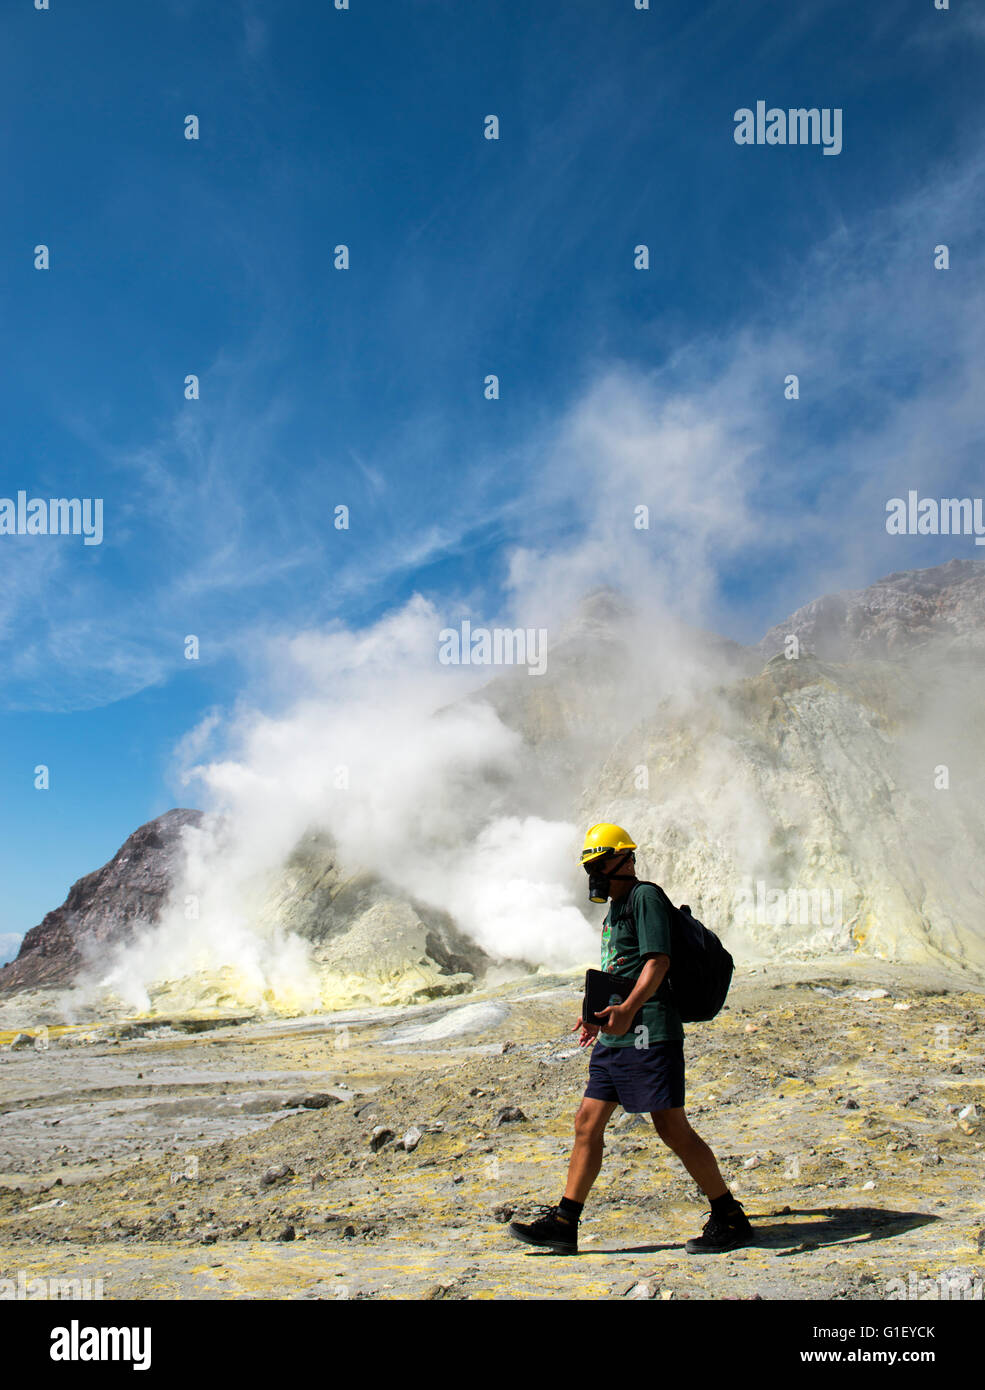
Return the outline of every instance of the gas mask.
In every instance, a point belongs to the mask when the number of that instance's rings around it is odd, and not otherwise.
[[[589,898],[592,903],[605,903],[609,897],[611,880],[630,879],[635,877],[634,873],[618,873],[606,872],[606,868],[619,861],[611,853],[586,862],[584,866],[589,878]]]

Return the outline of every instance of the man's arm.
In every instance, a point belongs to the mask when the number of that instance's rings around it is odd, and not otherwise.
[[[645,959],[642,971],[630,996],[624,1001],[623,1008],[630,1012],[631,1017],[657,992],[670,966],[670,957],[666,954],[657,954]]]

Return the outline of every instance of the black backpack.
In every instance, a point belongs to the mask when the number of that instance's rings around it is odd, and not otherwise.
[[[667,977],[674,1006],[684,1023],[710,1021],[720,1012],[727,996],[734,968],[733,958],[713,932],[692,916],[689,905],[675,906],[659,884],[648,883],[655,888],[670,917],[672,943],[671,964]],[[632,891],[643,884],[649,881],[640,881]]]

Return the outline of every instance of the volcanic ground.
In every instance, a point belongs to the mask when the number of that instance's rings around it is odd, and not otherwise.
[[[515,1299],[885,1299],[919,1279],[972,1290],[985,1275],[985,1040],[981,987],[934,969],[846,958],[737,971],[727,1006],[713,1023],[686,1025],[687,1114],[712,1149],[757,1232],[757,1245],[722,1255],[688,1256],[683,1245],[705,1222],[708,1202],[645,1116],[612,1115],[602,1171],[584,1209],[576,1258],[534,1250],[511,1239],[506,1223],[563,1194],[575,1110],[586,1085],[588,1052],[577,1047],[580,979],[548,974],[421,1006],[367,1009],[294,1020],[181,1016],[41,1030],[30,1025],[31,998],[19,996],[21,1026],[0,1035],[0,1278],[97,1278],[104,1298]]]

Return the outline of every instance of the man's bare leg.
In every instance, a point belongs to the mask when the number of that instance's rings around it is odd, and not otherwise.
[[[617,1106],[617,1102],[605,1102],[584,1096],[575,1117],[575,1140],[569,1163],[568,1180],[564,1195],[569,1200],[584,1204],[601,1168],[604,1144],[604,1132],[609,1119]]]
[[[689,1173],[710,1201],[722,1195],[729,1190],[721,1174],[714,1154],[710,1148],[691,1127],[682,1107],[652,1111],[650,1115],[660,1138],[680,1159]]]

